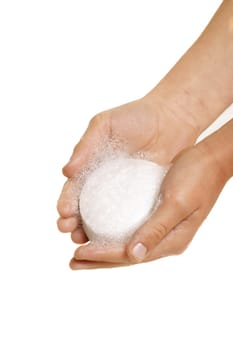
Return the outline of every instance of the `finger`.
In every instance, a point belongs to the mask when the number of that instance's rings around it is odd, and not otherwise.
[[[69,162],[64,166],[63,170],[63,174],[67,177],[72,177],[76,176],[79,171],[84,167],[91,158],[96,150],[103,142],[105,140],[109,137],[110,133],[110,119],[108,114],[102,113],[93,118],[90,122],[88,127],[86,131],[79,142],[75,147],[73,153]]]
[[[129,262],[128,259],[126,252],[126,248],[124,245],[108,246],[103,246],[91,243],[83,246],[81,246],[75,251],[74,258],[77,260],[85,260],[99,262],[122,263],[126,264]]]
[[[74,243],[81,244],[88,242],[88,239],[85,233],[81,227],[77,228],[71,233],[71,238]]]
[[[129,257],[132,262],[140,262],[144,260],[151,251],[172,229],[186,217],[190,214],[185,206],[180,201],[169,198],[163,200],[157,210],[152,214],[150,218],[142,227],[138,229],[129,243],[127,249]]]
[[[73,216],[77,214],[78,208],[78,202],[79,190],[78,186],[77,181],[76,179],[68,179],[64,185],[60,196],[57,203],[57,209],[61,217],[66,218]]]
[[[111,268],[122,267],[127,266],[127,264],[102,262],[88,261],[78,261],[73,258],[70,262],[70,268],[73,270],[83,270],[88,269],[88,270],[92,269],[107,268]]]
[[[186,250],[188,246],[191,242],[201,223],[201,220],[198,209],[194,213],[184,220],[171,230],[151,252],[147,257],[148,261],[149,261],[172,255],[178,255],[182,253]]]
[[[80,221],[78,216],[72,216],[74,217],[64,218],[59,218],[57,221],[57,225],[59,230],[64,233],[71,232],[75,230],[78,226]]]

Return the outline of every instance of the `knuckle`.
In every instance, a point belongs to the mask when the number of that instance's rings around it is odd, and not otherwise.
[[[174,253],[174,255],[181,255],[186,249],[186,247],[179,247],[179,249],[178,247]]]
[[[175,198],[174,196],[173,201],[176,207],[183,208],[185,207],[185,201],[184,196],[180,193],[176,193]]]
[[[167,226],[162,223],[156,223],[156,225],[152,226],[151,231],[151,235],[152,233],[153,240],[155,243],[161,241],[164,236],[166,236],[167,232]]]
[[[188,244],[187,244],[183,242],[181,243],[182,242],[177,242],[173,247],[173,249],[172,254],[175,255],[181,255],[187,248]]]
[[[180,213],[184,215],[186,215],[188,211],[187,210],[187,200],[183,192],[177,192],[170,195],[171,194],[166,194],[164,199],[168,201],[173,206],[175,210],[179,210]]]
[[[100,113],[99,113],[90,119],[89,126],[94,126],[98,125],[98,124],[103,122],[106,118],[107,116],[106,112],[102,112]]]
[[[65,229],[63,220],[60,218],[57,220],[57,226],[59,231],[61,232],[65,232]]]

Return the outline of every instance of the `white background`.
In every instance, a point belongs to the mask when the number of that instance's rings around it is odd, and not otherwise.
[[[0,156],[1,172],[0,195],[1,215],[0,230],[0,296],[0,348],[4,350],[13,349],[82,349],[148,349],[233,349],[232,326],[233,322],[232,247],[232,207],[233,181],[228,182],[216,205],[189,248],[182,256],[168,258],[152,263],[122,269],[73,272],[67,266],[75,248],[68,235],[57,232],[56,224],[56,201],[64,181],[61,169],[68,159],[73,147],[83,133],[90,118],[100,111],[140,97],[148,92],[164,75],[199,35],[219,5],[220,1],[154,1],[60,0],[21,1],[1,0],[0,5]],[[233,115],[232,108],[221,117],[218,126]]]

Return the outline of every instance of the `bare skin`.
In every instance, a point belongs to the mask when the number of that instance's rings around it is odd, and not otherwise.
[[[164,199],[161,206],[146,224],[137,231],[128,246],[121,246],[110,249],[87,245],[78,248],[71,262],[72,269],[93,268],[124,265],[142,261],[150,261],[165,255],[176,254],[184,249],[212,207],[227,180],[227,176],[223,176],[219,162],[211,155],[213,145],[210,153],[205,146],[216,142],[216,137],[211,141],[192,147],[200,133],[213,122],[222,111],[233,102],[233,34],[232,30],[233,6],[233,1],[225,0],[221,6],[207,28],[196,42],[157,86],[151,92],[141,99],[99,114],[93,118],[86,132],[75,148],[70,161],[63,169],[64,175],[69,178],[64,187],[58,203],[58,209],[60,216],[57,227],[63,232],[71,232],[71,236],[74,242],[83,243],[87,241],[87,237],[80,226],[79,219],[74,213],[71,193],[72,189],[72,178],[77,175],[82,168],[86,166],[95,148],[107,137],[117,137],[127,144],[129,152],[144,151],[149,151],[153,161],[160,163],[170,162],[178,153],[187,148],[185,152],[177,157],[164,182],[162,192]],[[213,187],[209,196],[203,196],[203,176],[208,166],[213,168],[214,176],[208,180],[213,182]],[[171,206],[173,202],[177,203],[177,210],[169,216],[167,208]],[[195,195],[195,200],[190,197],[190,187]],[[191,180],[187,184],[184,180],[186,176]],[[155,232],[156,225],[161,225]],[[192,177],[195,169],[195,178]],[[217,147],[222,149],[222,144]]]
[[[78,248],[75,253],[74,258],[71,262],[71,267],[74,269],[123,266],[140,262],[146,262],[170,255],[176,255],[181,253],[186,249],[200,226],[209,213],[217,199],[221,191],[228,180],[233,174],[233,118],[228,124],[202,142],[183,151],[175,158],[172,166],[169,171],[161,188],[162,202],[159,208],[151,217],[135,234],[129,244],[125,246],[121,245],[107,248],[92,244],[83,246]],[[136,256],[134,253],[135,248],[139,243],[139,249],[136,248]],[[223,146],[216,152],[222,142]]]

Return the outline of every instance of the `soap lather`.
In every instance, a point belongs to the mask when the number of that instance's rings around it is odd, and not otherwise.
[[[158,203],[158,198],[162,181],[166,171],[165,167],[156,164],[150,161],[144,159],[130,158],[118,158],[107,160],[94,170],[88,175],[81,192],[79,202],[80,213],[82,218],[83,227],[90,241],[97,243],[111,244],[127,242],[136,230],[147,220]]]

